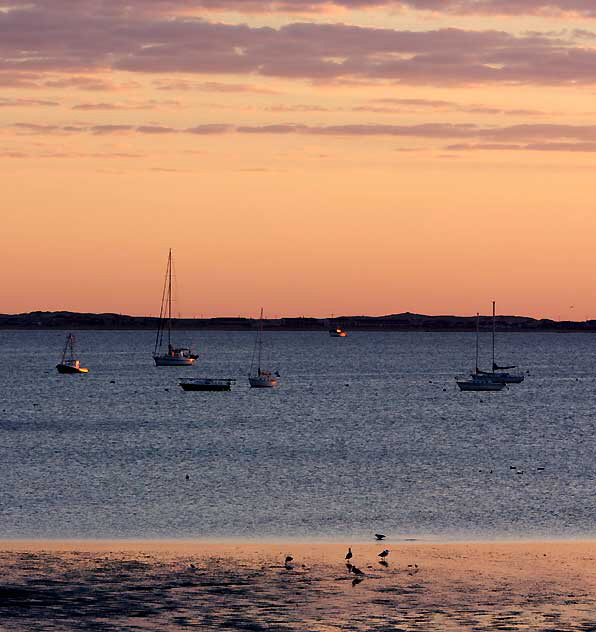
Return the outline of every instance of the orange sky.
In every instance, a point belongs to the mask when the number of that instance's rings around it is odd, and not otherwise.
[[[405,311],[466,314],[489,310],[493,297],[503,313],[577,319],[596,318],[593,179],[595,151],[596,17],[586,10],[562,16],[540,2],[446,0],[442,14],[419,10],[422,1],[337,0],[335,7],[318,2],[250,2],[251,13],[238,13],[239,0],[133,0],[133,11],[123,12],[116,1],[40,0],[0,11],[0,156],[4,223],[1,235],[5,274],[0,312],[11,313],[41,309],[156,314],[169,246],[174,252],[181,315],[254,315],[262,304],[269,315],[383,314]],[[490,4],[507,8],[508,15],[496,15]],[[231,9],[215,14],[213,4]]]

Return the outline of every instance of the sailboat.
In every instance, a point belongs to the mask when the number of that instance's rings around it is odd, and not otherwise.
[[[198,357],[189,347],[177,347],[172,344],[171,336],[172,324],[172,251],[170,248],[169,252],[164,286],[158,327],[153,355],[156,366],[189,366],[193,365]]]
[[[342,338],[347,336],[347,332],[340,327],[337,323],[333,321],[333,313],[329,322],[330,326],[328,334],[332,337],[340,337]]]
[[[456,378],[456,383],[461,391],[500,391],[505,387],[505,383],[496,381],[491,378],[491,374],[480,371],[479,366],[479,313],[476,314],[476,362],[475,371],[470,375],[469,379],[461,378]]]
[[[492,307],[493,311],[492,316],[492,371],[488,372],[480,371],[477,367],[476,373],[480,375],[489,377],[496,382],[501,382],[505,384],[514,384],[521,383],[524,379],[524,375],[521,373],[509,373],[508,370],[517,368],[515,365],[509,366],[498,366],[495,360],[495,342],[496,320],[496,312],[495,301],[492,301]]]
[[[81,367],[78,359],[75,359],[74,350],[75,338],[71,333],[67,337],[60,363],[56,367],[59,373],[64,374],[83,374],[88,373],[88,368]]]
[[[271,388],[277,385],[279,376],[278,372],[273,373],[261,368],[263,337],[263,308],[261,308],[259,323],[251,364],[248,380],[251,388]],[[256,357],[256,368],[255,365],[255,355]]]

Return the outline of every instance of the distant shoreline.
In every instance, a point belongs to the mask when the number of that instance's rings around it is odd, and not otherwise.
[[[380,316],[340,316],[332,319],[304,317],[291,317],[264,320],[264,328],[271,331],[326,331],[332,323],[348,331],[418,331],[429,332],[474,331],[476,326],[476,316],[427,315],[408,313]],[[21,314],[0,314],[0,330],[156,330],[158,322],[157,317],[127,315],[111,313],[82,313],[66,311],[37,311]],[[496,317],[497,329],[501,332],[596,332],[596,320],[578,321],[557,321],[549,319],[535,319],[530,317],[505,315]],[[175,328],[181,330],[251,331],[257,327],[258,319],[235,317],[216,317],[212,318],[173,318]],[[480,316],[481,331],[489,331],[492,326],[492,316]]]

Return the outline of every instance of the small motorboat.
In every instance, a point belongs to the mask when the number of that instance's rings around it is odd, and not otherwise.
[[[71,333],[67,337],[65,345],[60,363],[55,366],[60,374],[87,374],[90,369],[81,367],[79,360],[75,358],[74,350],[75,338]]]
[[[347,332],[338,326],[330,328],[329,331],[329,335],[332,337],[342,337],[342,338],[347,336]]]
[[[235,379],[227,378],[180,378],[180,387],[185,391],[230,391],[232,386],[236,381]]]

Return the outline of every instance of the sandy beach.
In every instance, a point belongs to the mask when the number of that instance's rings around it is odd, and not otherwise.
[[[401,542],[369,542],[317,543],[301,541],[225,541],[167,541],[153,542],[85,541],[0,541],[0,630],[19,632],[86,630],[118,631],[179,630],[371,631],[400,630],[487,630],[596,631],[596,541],[443,543]],[[344,559],[348,546],[353,547],[352,563],[365,574],[350,573]],[[387,567],[380,564],[377,554],[385,548],[390,550]],[[294,557],[286,567],[284,562],[287,555]]]

